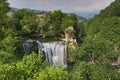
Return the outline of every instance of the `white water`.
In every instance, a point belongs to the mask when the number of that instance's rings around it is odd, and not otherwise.
[[[27,43],[22,44],[24,50],[27,54],[31,53],[31,50],[33,46],[33,44],[31,43],[25,42]]]
[[[64,42],[55,42],[41,43],[38,41],[37,40],[38,46],[38,51],[41,52],[39,51],[44,51],[46,59],[47,60],[54,66],[56,66],[60,64],[64,67],[67,67],[67,44]]]

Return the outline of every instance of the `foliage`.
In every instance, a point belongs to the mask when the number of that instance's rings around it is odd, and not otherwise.
[[[87,22],[83,21],[85,22],[78,22],[78,25],[75,29],[75,33],[76,39],[79,45],[80,44],[83,42],[84,38],[86,35],[86,28],[87,30],[85,23]]]
[[[58,36],[60,36],[62,32],[61,26],[63,17],[64,17],[64,13],[63,13],[59,10],[57,11],[56,11],[46,14],[46,16],[45,16],[40,20],[39,25],[37,29],[38,29],[38,33],[42,35],[44,37],[45,36],[49,36],[47,37],[51,36],[55,36],[53,37]]]
[[[94,63],[105,64],[103,65],[108,64],[114,61],[115,59],[116,61],[117,55],[114,50],[113,45],[114,44],[109,41],[104,39],[100,39],[97,37],[94,38],[88,38],[81,47],[78,54],[76,54],[76,58],[79,60],[80,59],[84,59],[82,60],[89,61]]]
[[[77,19],[76,15],[72,14],[74,15],[68,15],[63,18],[62,27],[63,30],[70,26],[75,26],[77,22]]]
[[[76,31],[69,29],[68,29],[65,31],[69,34],[72,34]]]
[[[4,64],[13,62],[17,59],[15,58],[16,56],[10,52],[4,51],[5,50],[0,50],[0,64]]]
[[[117,0],[114,2],[108,7],[104,10],[102,10],[100,14],[97,15],[93,18],[85,22],[84,23],[85,35],[86,35],[83,40],[83,42],[75,55],[76,57],[75,56],[76,61],[77,61],[73,67],[73,71],[70,73],[71,79],[71,80],[75,79],[82,80],[119,80],[120,78],[118,75],[120,75],[119,68],[120,67],[115,67],[119,65],[118,63],[116,66],[112,65],[112,63],[116,63],[117,60],[119,56],[119,52],[120,48],[119,49],[120,39],[119,40],[120,33],[119,35],[120,29],[119,11],[120,1],[118,0]]]
[[[37,24],[36,19],[36,17],[34,13],[30,11],[25,9],[22,9],[17,11],[12,15],[14,23],[16,30],[20,31],[25,34],[27,33],[27,34],[35,32]]]
[[[68,76],[67,78],[68,75],[67,71],[64,70],[60,67],[45,67],[47,68],[43,70],[39,73],[37,74],[39,75],[35,76],[35,79],[38,80],[49,80],[47,79],[54,80],[68,80]]]
[[[12,37],[13,36],[8,36],[2,40],[1,43],[1,49],[4,50],[8,51],[9,52],[13,52],[15,49],[15,44],[17,39]]]
[[[6,0],[0,0],[0,31],[3,26],[6,27],[8,23],[7,12],[10,10],[9,5]]]
[[[53,67],[47,66],[49,65],[45,63],[47,62],[44,62],[43,58],[43,54],[42,56],[41,53],[37,55],[38,54],[32,53],[32,54],[24,56],[22,60],[23,61],[19,61],[10,65],[6,64],[0,66],[0,75],[1,73],[0,79],[4,79],[15,80],[33,80],[31,79],[40,80],[49,80],[47,79],[55,80],[57,79],[62,80],[66,80],[69,78],[67,77],[68,75],[67,71],[63,70],[63,68],[59,67]]]
[[[63,33],[67,27],[71,26],[75,26],[76,28],[77,23],[77,19],[76,15],[68,15],[64,13],[63,14],[60,10],[56,10],[58,11],[51,12],[47,14],[42,18],[40,19],[39,26],[37,28],[37,32],[44,37],[47,37],[45,36],[50,37],[57,37],[55,36],[59,37],[62,35],[60,34],[64,34]]]
[[[37,28],[37,33],[38,33],[44,37],[48,35],[47,33],[48,31],[48,27],[50,24],[50,15],[48,13],[46,16],[41,19]]]
[[[77,62],[73,68],[73,70],[70,75],[70,80],[76,79],[79,80],[91,80],[90,77],[91,73],[91,69],[90,65],[85,62],[80,61],[82,62]]]
[[[10,9],[6,0],[0,0],[0,41],[3,39],[4,35],[3,31],[2,33],[3,30],[1,29],[6,28],[8,29],[9,28],[8,25],[8,20],[7,13],[9,10]]]
[[[27,55],[23,57],[22,61],[19,61],[10,65],[7,64],[1,65],[0,69],[0,73],[1,73],[0,79],[4,79],[15,80],[19,80],[17,79],[21,80],[22,79],[23,80],[28,79],[32,79],[35,73],[36,73],[42,70],[43,68],[44,70],[44,68],[47,64],[44,62],[41,54],[38,54],[38,55],[34,53],[30,54],[32,55]]]
[[[120,15],[120,0],[116,0],[109,6],[105,8],[107,9],[102,10],[100,14],[99,13],[99,17],[104,18],[109,18],[115,16],[119,17]]]
[[[95,64],[88,63],[83,61],[79,61],[81,62],[77,62],[73,68],[73,70],[70,75],[71,76],[70,79],[71,80],[75,79],[80,80],[119,80],[120,79],[119,74],[120,76],[119,69],[116,69],[104,66],[99,66]]]

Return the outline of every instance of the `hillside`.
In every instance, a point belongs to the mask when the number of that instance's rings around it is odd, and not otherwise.
[[[120,0],[117,0],[114,2],[109,6],[100,12],[100,14],[96,15],[94,18],[90,19],[87,21],[83,22],[85,33],[86,34],[83,40],[83,42],[78,50],[76,55],[77,59],[79,59],[80,62],[77,62],[75,69],[74,67],[75,72],[72,74],[81,75],[81,73],[78,73],[82,70],[78,67],[81,67],[81,65],[85,65],[86,68],[83,68],[86,70],[84,74],[86,75],[83,80],[110,80],[108,79],[115,80],[120,80],[120,76],[117,75],[120,75],[119,70],[120,72]],[[82,62],[84,63],[82,64],[80,64]],[[83,62],[88,62],[86,63]],[[82,76],[84,76],[83,74]],[[86,72],[87,71],[89,72]]]
[[[29,11],[31,11],[37,14],[38,13],[46,13],[50,11],[48,11],[36,10],[33,9],[23,8]],[[21,9],[11,7],[11,11],[10,9],[11,12],[15,12]]]
[[[95,17],[91,19],[84,23],[87,23],[87,25],[85,25],[86,29],[86,36],[84,42],[84,46],[83,44],[84,48],[85,52],[86,52],[87,55],[86,57],[90,55],[94,55],[92,59],[94,59],[94,62],[98,61],[98,59],[102,61],[102,59],[105,61],[104,58],[108,59],[109,60],[105,62],[111,64],[109,62],[109,61],[117,64],[118,65],[120,64],[119,55],[120,57],[119,53],[120,47],[120,0],[117,0],[114,2],[109,6],[100,12],[101,13],[95,16]],[[87,53],[91,53],[89,54],[87,54]],[[90,51],[91,50],[93,51]]]
[[[99,17],[105,18],[109,18],[114,16],[119,17],[120,15],[120,0],[114,0],[116,1],[111,4],[111,5],[107,7],[103,10],[102,9],[99,15]]]
[[[52,11],[47,11],[37,10],[25,8],[26,10],[34,12],[36,14],[45,14],[50,12]],[[79,15],[77,15],[78,20],[82,21],[85,20],[86,20],[86,18]],[[15,8],[11,8],[11,11],[9,12],[13,13],[19,10],[20,9]],[[65,13],[68,14],[74,14],[72,13]]]
[[[76,15],[81,16],[87,19],[93,18],[95,15],[100,13],[100,10],[94,10],[94,11],[82,12],[74,12]]]

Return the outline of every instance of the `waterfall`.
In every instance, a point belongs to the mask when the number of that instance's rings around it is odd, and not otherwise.
[[[57,42],[52,42],[42,43],[38,41],[36,41],[38,45],[38,52],[39,52],[43,51],[45,55],[45,59],[51,63],[49,64],[53,64],[51,65],[56,66],[60,64],[64,67],[67,67],[67,46],[66,42],[61,41]],[[23,44],[22,44],[24,51],[28,54],[30,54],[34,45],[33,46],[33,41],[32,40],[28,40]]]
[[[33,43],[29,42],[24,42],[26,43],[22,44],[24,50],[27,54],[31,53],[31,50],[33,46]]]
[[[46,60],[50,62],[53,66],[56,66],[60,64],[64,67],[67,67],[67,44],[66,43],[61,41],[62,42],[55,42],[41,43],[38,41],[37,40],[38,46],[38,52],[43,51],[44,51]]]

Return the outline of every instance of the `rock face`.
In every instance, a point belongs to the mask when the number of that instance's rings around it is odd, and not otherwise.
[[[31,39],[27,40],[24,44],[22,44],[24,51],[28,54],[30,54],[32,50],[33,46],[33,40],[29,40]]]
[[[120,57],[118,57],[117,64],[119,64],[120,66]]]
[[[75,34],[74,36],[75,31],[73,27],[74,26],[72,26],[68,27],[66,30],[65,28],[64,34],[65,32],[65,36],[66,42],[76,43],[76,39]]]

